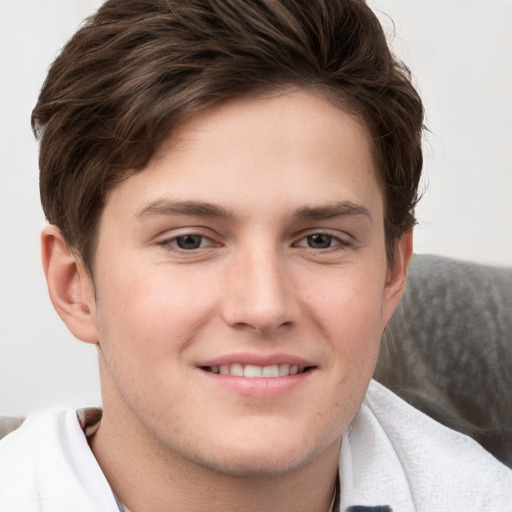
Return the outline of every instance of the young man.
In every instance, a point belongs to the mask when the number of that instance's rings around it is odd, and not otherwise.
[[[49,223],[42,236],[43,262],[52,303],[75,337],[98,347],[103,409],[53,410],[33,416],[0,444],[0,511],[25,511],[317,511],[512,510],[511,472],[467,438],[438,425],[371,380],[382,333],[403,292],[412,248],[413,213],[421,169],[422,105],[405,68],[392,57],[378,22],[363,1],[109,0],[71,39],[51,68],[33,115],[33,125],[41,140],[41,198]]]

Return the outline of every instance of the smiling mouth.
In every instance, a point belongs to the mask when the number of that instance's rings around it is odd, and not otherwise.
[[[201,367],[202,370],[211,373],[216,374],[250,378],[262,378],[260,377],[272,378],[285,377],[304,373],[312,369],[312,366],[308,366],[302,367],[298,365],[283,364],[264,366],[260,366],[249,364],[244,365],[239,363],[227,365],[209,366]]]

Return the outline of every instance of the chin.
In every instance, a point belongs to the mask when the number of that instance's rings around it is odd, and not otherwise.
[[[285,476],[293,473],[305,467],[315,459],[313,453],[291,453],[281,450],[271,450],[263,451],[247,450],[243,453],[231,452],[229,456],[216,457],[210,455],[209,459],[202,461],[202,465],[215,472],[226,476],[244,478],[272,478]]]
[[[313,438],[302,435],[295,436],[285,431],[281,430],[277,432],[266,433],[262,431],[255,439],[250,437],[234,439],[227,439],[226,443],[216,444],[216,449],[208,451],[196,460],[202,466],[221,474],[232,477],[253,478],[262,478],[279,477],[291,474],[304,468],[331,450],[336,450],[336,461],[339,451],[339,443],[341,438],[337,438],[332,442],[315,442]]]

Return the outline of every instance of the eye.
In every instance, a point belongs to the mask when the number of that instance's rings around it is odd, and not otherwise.
[[[205,237],[200,235],[190,234],[185,235],[174,238],[175,243],[180,249],[185,250],[191,250],[200,248],[205,245]]]
[[[314,249],[328,249],[332,247],[339,246],[345,246],[348,244],[339,238],[329,234],[325,233],[314,233],[304,237],[296,243],[296,246],[301,247],[308,247]]]
[[[159,244],[170,250],[181,251],[192,251],[213,246],[214,242],[207,237],[199,234],[188,233],[183,235],[167,239],[159,242]]]
[[[321,233],[315,233],[317,234],[310,235],[306,237],[307,245],[312,248],[324,249],[332,246],[333,237],[329,235]]]

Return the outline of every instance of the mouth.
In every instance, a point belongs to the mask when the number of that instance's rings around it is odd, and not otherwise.
[[[294,364],[289,364],[285,363],[265,366],[261,366],[250,364],[235,363],[233,364],[226,364],[211,366],[204,366],[200,367],[203,371],[214,374],[251,378],[274,378],[287,377],[302,374],[313,369],[313,366],[302,366]]]

